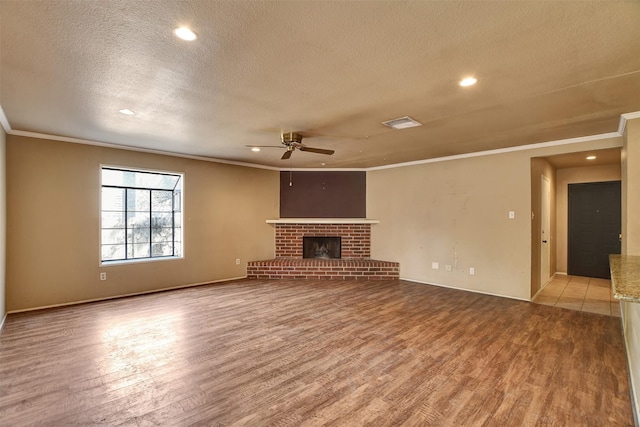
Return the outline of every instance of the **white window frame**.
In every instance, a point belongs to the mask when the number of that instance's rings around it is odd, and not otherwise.
[[[123,264],[128,264],[174,260],[183,259],[185,254],[184,239],[185,216],[184,215],[184,186],[185,172],[170,171],[157,169],[149,169],[115,165],[101,164],[99,168],[100,192],[99,213],[100,217],[99,234],[99,262],[100,266],[105,266]],[[152,256],[141,258],[129,258],[113,260],[103,260],[102,250],[103,242],[103,233],[102,214],[103,210],[102,201],[102,189],[106,187],[114,187],[103,183],[103,169],[113,169],[134,172],[149,173],[153,173],[178,176],[180,184],[180,204],[179,211],[182,217],[179,229],[179,235],[176,235],[176,229],[174,224],[173,230],[174,234],[174,246],[176,241],[180,242],[180,253],[167,256]],[[136,188],[134,187],[129,187],[123,186],[123,188]],[[125,209],[125,221],[126,219],[126,207]]]

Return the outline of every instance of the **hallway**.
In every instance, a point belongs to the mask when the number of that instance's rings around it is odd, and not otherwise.
[[[539,292],[532,302],[545,305],[559,307],[573,310],[620,317],[620,306],[618,301],[613,298],[610,280],[578,276],[562,275],[556,274],[550,281],[543,290]]]

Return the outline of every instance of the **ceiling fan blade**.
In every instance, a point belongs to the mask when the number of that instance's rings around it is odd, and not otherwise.
[[[288,150],[284,152],[282,158],[281,156],[281,160],[286,160],[290,158],[292,154],[293,150]]]
[[[305,146],[300,146],[298,149],[301,151],[305,151],[320,154],[330,155],[334,154],[335,150],[330,150],[317,148]]]

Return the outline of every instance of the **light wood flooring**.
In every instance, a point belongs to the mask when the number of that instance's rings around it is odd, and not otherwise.
[[[0,338],[0,426],[42,425],[215,426],[624,426],[632,425],[626,365],[619,318],[610,317],[402,281],[240,281],[9,316]]]
[[[561,275],[554,275],[547,285],[537,294],[533,302],[540,304],[593,313],[621,317],[619,301],[613,297],[610,280],[577,276]]]

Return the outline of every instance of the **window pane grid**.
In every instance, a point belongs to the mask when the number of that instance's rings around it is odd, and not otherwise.
[[[140,172],[103,168],[101,231],[102,261],[110,261],[147,258],[180,256],[182,247],[181,236],[181,176],[150,172]],[[154,188],[146,188],[150,185],[158,185]]]

